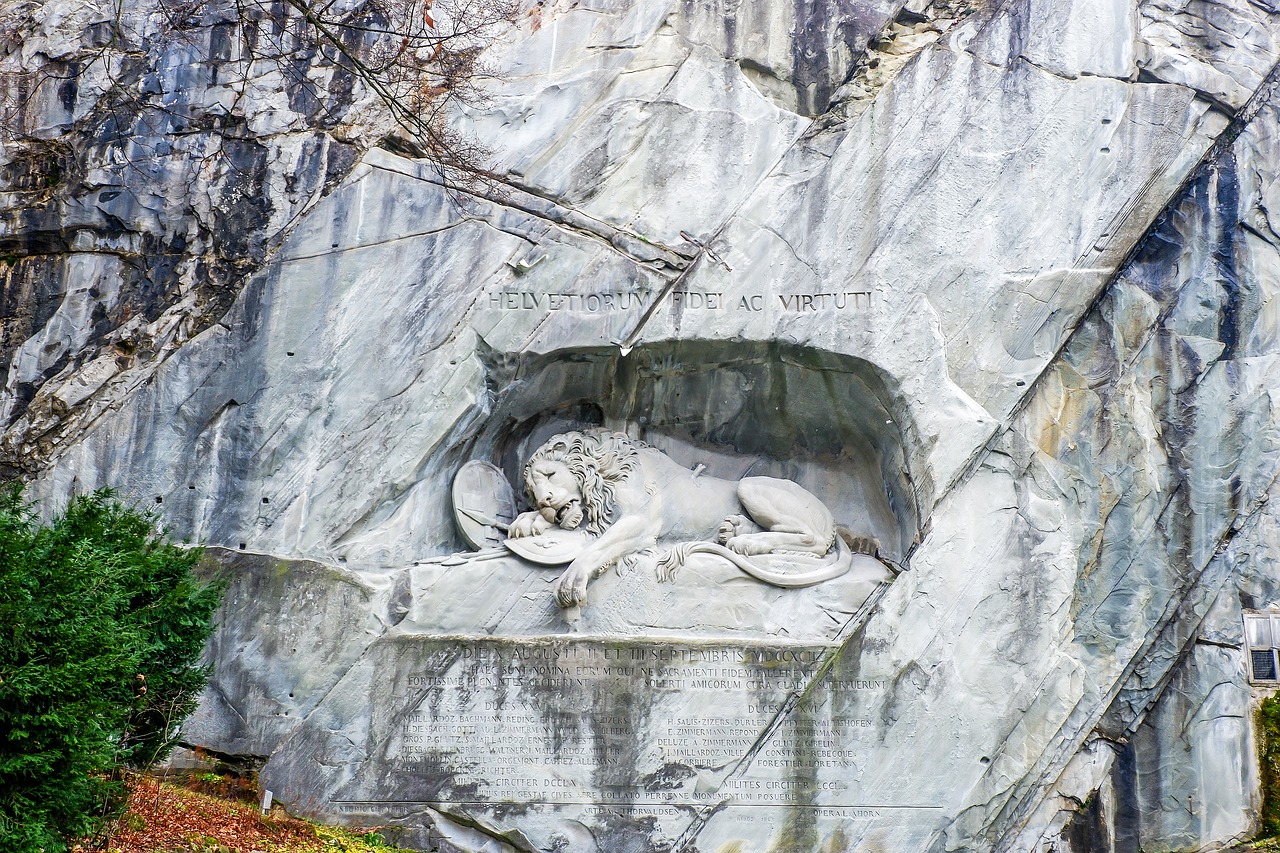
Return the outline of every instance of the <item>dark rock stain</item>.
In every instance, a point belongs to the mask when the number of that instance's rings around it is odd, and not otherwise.
[[[1235,357],[1240,335],[1241,285],[1237,265],[1238,242],[1240,238],[1239,219],[1239,189],[1234,152],[1228,148],[1214,170],[1216,181],[1216,218],[1217,230],[1213,256],[1222,297],[1219,313],[1218,338],[1225,345],[1221,358],[1225,360]]]
[[[695,777],[697,771],[685,763],[669,762],[663,764],[659,769],[642,777],[639,782],[645,791],[680,790],[688,780]]]
[[[80,366],[101,354],[124,322],[139,317],[151,322],[173,307],[194,286],[194,307],[183,324],[194,335],[220,320],[279,236],[271,232],[275,210],[268,189],[273,170],[280,168],[268,142],[256,140],[242,117],[203,112],[191,102],[235,52],[237,38],[250,48],[259,37],[260,21],[235,22],[212,15],[183,24],[191,30],[183,37],[147,45],[147,51],[114,53],[113,87],[71,124],[79,96],[79,65],[53,62],[47,69],[63,81],[55,87],[27,92],[63,109],[68,126],[56,140],[27,140],[0,170],[0,190],[13,199],[0,209],[0,259],[6,260],[0,278],[0,367],[9,367],[19,346],[42,329],[74,284],[68,257],[73,243],[121,260],[124,284],[117,301],[90,306],[92,324],[90,338],[60,366]],[[349,105],[353,90],[350,69],[339,69],[321,104],[309,105],[304,115],[317,132],[287,178],[291,201],[330,192],[350,170],[359,155],[355,148],[321,134]],[[38,442],[0,453],[0,467],[31,474],[60,442],[73,440],[79,428],[71,418]],[[19,419],[54,372],[48,365],[17,390],[6,427]],[[85,29],[84,43],[113,51],[120,38],[109,21]],[[159,355],[142,341],[134,365]],[[187,197],[167,193],[174,186],[192,189]],[[199,215],[196,202],[206,201],[208,216]]]
[[[855,67],[854,58],[863,52],[871,39],[888,21],[886,15],[875,5],[847,0],[793,0],[792,69],[791,81],[797,96],[797,113],[808,116],[818,116],[830,109],[833,94]]]

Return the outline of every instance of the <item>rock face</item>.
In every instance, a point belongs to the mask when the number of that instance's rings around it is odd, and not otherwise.
[[[11,70],[67,69],[76,85],[25,97],[26,147],[6,147],[3,443],[51,509],[73,491],[109,484],[158,509],[176,533],[211,545],[234,582],[210,654],[216,676],[185,737],[217,751],[269,755],[262,782],[298,812],[403,827],[408,843],[445,851],[1203,850],[1251,837],[1260,808],[1252,709],[1268,688],[1252,685],[1241,612],[1280,608],[1277,512],[1280,243],[1280,12],[1261,2],[1017,1],[1001,3],[549,2],[526,6],[485,54],[500,75],[453,125],[492,150],[495,181],[450,187],[432,165],[374,145],[391,125],[364,93],[319,67],[334,109],[319,112],[269,74],[221,110],[215,67],[243,25],[212,4],[176,39],[139,0],[114,24],[109,9],[53,0],[27,13],[4,61]],[[520,488],[529,456],[553,436],[596,426],[642,440],[697,476],[788,480],[812,493],[850,533],[876,538],[883,560],[803,590],[774,589],[702,556],[668,580],[640,544],[591,583],[581,613],[556,603],[560,572],[499,549],[467,552],[456,521],[452,479],[465,462],[484,459]],[[86,56],[108,29],[134,37],[114,73],[161,104],[121,113]],[[651,484],[655,508],[684,488],[675,478]],[[649,544],[660,550],[681,538],[666,528]]]

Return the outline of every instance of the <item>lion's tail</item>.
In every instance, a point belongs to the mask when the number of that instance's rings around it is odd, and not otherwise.
[[[692,552],[692,546],[699,543],[683,543],[675,546],[665,554],[657,561],[656,568],[659,582],[673,582],[678,569],[682,567]]]
[[[842,538],[837,547],[840,552],[833,562],[807,572],[789,573],[777,572],[754,563],[746,557],[716,543],[708,542],[693,542],[676,545],[658,561],[657,568],[660,581],[673,581],[677,570],[687,561],[690,555],[697,553],[711,554],[723,558],[745,573],[756,579],[774,586],[785,588],[803,588],[842,576],[852,567],[851,550]]]

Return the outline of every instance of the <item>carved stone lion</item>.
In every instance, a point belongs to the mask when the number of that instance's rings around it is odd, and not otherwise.
[[[624,557],[655,547],[660,540],[681,542],[658,562],[668,577],[693,553],[715,554],[757,579],[782,587],[804,587],[840,576],[850,569],[852,550],[874,555],[878,544],[869,537],[855,539],[836,526],[831,513],[816,497],[792,481],[765,477],[749,477],[735,481],[706,476],[682,467],[658,450],[619,433],[596,429],[555,435],[533,453],[524,470],[525,487],[533,510],[519,515],[508,529],[511,539],[543,535],[555,530],[584,530],[594,535],[568,565],[556,587],[556,599],[563,608],[585,604],[588,581]]]

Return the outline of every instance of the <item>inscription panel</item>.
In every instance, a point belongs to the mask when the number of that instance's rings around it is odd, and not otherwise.
[[[658,803],[717,797],[714,791],[690,792],[684,782],[702,768],[727,765],[745,756],[791,692],[801,687],[821,657],[823,649],[764,649],[625,647],[575,644],[559,646],[461,648],[451,666],[439,672],[412,672],[404,678],[406,700],[414,704],[392,736],[388,754],[405,763],[441,764],[485,801],[587,804],[604,800]]]
[[[668,646],[593,642],[559,642],[523,645],[509,641],[481,641],[437,649],[401,664],[397,687],[403,706],[388,710],[378,752],[383,770],[377,788],[392,782],[396,796],[361,797],[359,779],[338,801],[357,811],[414,803],[484,811],[493,806],[597,808],[618,807],[630,814],[675,819],[698,807],[795,807],[827,810],[830,817],[867,819],[884,816],[857,788],[862,739],[879,737],[871,714],[830,717],[821,698],[838,691],[845,703],[862,693],[869,708],[888,685],[873,679],[832,682],[815,691],[810,683],[830,649],[819,647]]]

